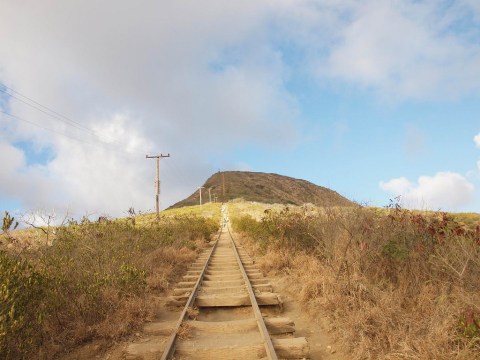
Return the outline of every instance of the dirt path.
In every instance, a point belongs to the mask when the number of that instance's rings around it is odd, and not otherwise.
[[[235,281],[241,281],[235,273],[236,269],[225,234],[219,243],[217,254],[204,280],[204,284],[198,295],[203,302],[203,306],[192,314],[190,319],[179,331],[176,359],[246,359],[263,357],[263,344],[250,306],[231,307],[232,301],[236,301],[245,294],[244,286]],[[280,342],[295,338],[307,338],[310,349],[310,359],[320,359],[342,360],[347,358],[341,356],[336,345],[325,330],[326,326],[320,318],[308,314],[295,302],[289,286],[287,277],[278,277],[263,281],[263,274],[259,274],[252,261],[243,253],[244,261],[249,268],[249,276],[261,280],[256,283],[261,288],[270,287],[269,294],[282,293],[283,306],[262,306],[261,312],[267,324],[283,319],[291,319],[295,322],[294,335],[289,330],[285,333],[272,335],[275,341]],[[126,360],[159,359],[182,309],[174,306],[169,306],[169,298],[154,298],[157,310],[152,322],[145,324],[144,330],[105,351],[103,344],[99,342],[88,344],[66,356],[62,360],[85,359]],[[184,283],[191,281],[198,266],[204,262],[205,254],[202,254],[184,278]],[[182,289],[177,287],[169,295],[178,295]],[[257,354],[253,356],[252,351]]]
[[[295,294],[291,291],[290,280],[287,276],[281,277],[268,275],[276,292],[282,293],[282,298],[284,302],[283,316],[286,316],[295,320],[295,336],[302,336],[307,338],[310,346],[310,353],[311,359],[332,360],[347,360],[351,358],[342,353],[342,349],[341,344],[336,343],[333,337],[328,332],[328,324],[323,316],[319,314],[309,314],[295,299]]]

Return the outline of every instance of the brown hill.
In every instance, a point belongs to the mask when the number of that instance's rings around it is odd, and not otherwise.
[[[307,181],[271,173],[236,171],[217,172],[209,178],[203,186],[202,195],[202,202],[205,203],[209,201],[209,188],[211,196],[213,202],[216,198],[218,202],[225,202],[231,200],[240,198],[245,200],[271,204],[276,203],[283,204],[302,205],[306,203],[310,203],[319,206],[353,206],[352,202],[334,191],[324,187],[318,186]],[[199,191],[197,190],[187,198],[171,206],[173,208],[195,205],[199,205]]]

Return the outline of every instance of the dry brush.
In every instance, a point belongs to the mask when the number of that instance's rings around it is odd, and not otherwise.
[[[359,207],[344,209],[329,208],[274,211],[266,211],[261,222],[245,215],[232,220],[236,230],[244,234],[253,251],[259,254],[264,271],[282,272],[291,278],[299,299],[313,309],[320,310],[329,317],[337,335],[354,359],[471,359],[480,357],[480,226],[466,227],[446,213],[423,214],[402,209],[394,205],[387,209],[379,210]]]
[[[95,222],[86,219],[57,228],[51,245],[34,246],[20,251],[11,246],[3,246],[0,251],[0,359],[30,358],[49,359],[81,343],[94,339],[102,339],[105,344],[131,334],[152,314],[151,301],[146,301],[153,295],[159,295],[167,289],[194,258],[218,227],[216,221],[193,216],[175,216],[139,225],[132,219],[111,221],[107,219]],[[8,243],[10,233],[3,236]]]

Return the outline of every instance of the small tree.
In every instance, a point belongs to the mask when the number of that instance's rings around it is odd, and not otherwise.
[[[11,235],[10,231],[14,230],[18,227],[19,223],[14,220],[16,219],[7,212],[9,211],[5,211],[5,214],[3,218],[2,227],[2,231],[3,233],[10,242],[14,242],[15,238]],[[12,228],[13,225],[13,229]]]
[[[57,216],[55,210],[50,211],[44,210],[38,210],[36,211],[31,211],[28,213],[23,215],[21,221],[27,225],[35,229],[41,231],[45,235],[46,239],[46,245],[50,245],[52,241],[52,236],[56,234],[57,227],[64,226],[68,221],[68,211],[59,225],[56,220]]]

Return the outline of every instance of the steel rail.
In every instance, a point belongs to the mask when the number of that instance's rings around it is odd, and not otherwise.
[[[175,326],[172,333],[169,338],[166,344],[166,347],[162,355],[161,360],[166,360],[170,358],[174,354],[175,350],[175,341],[179,330],[181,325],[184,320],[188,310],[193,304],[195,300],[200,285],[202,281],[207,267],[211,259],[213,253],[218,243],[218,241],[223,231],[221,227],[219,233],[203,267],[195,285],[183,310],[178,321]]]
[[[274,347],[262,316],[252,287],[245,270],[242,262],[239,255],[232,235],[230,231],[229,223],[227,222],[226,226],[231,239],[233,250],[246,285],[247,291],[249,295],[251,301],[251,305],[254,312],[258,327],[263,339],[266,352],[267,358],[271,360],[278,360]]]

